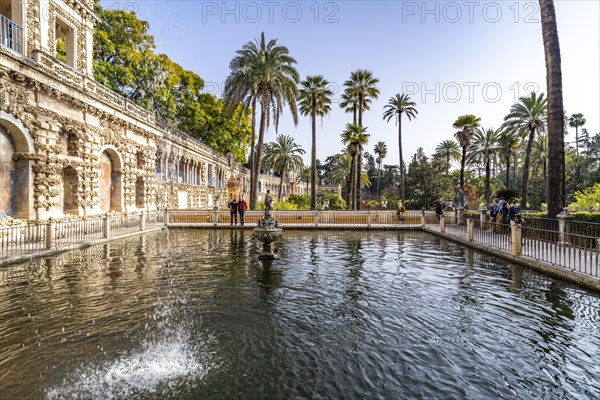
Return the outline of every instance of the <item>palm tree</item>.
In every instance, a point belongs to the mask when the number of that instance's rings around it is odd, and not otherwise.
[[[454,134],[462,149],[460,179],[460,184],[461,190],[464,190],[464,174],[467,148],[468,148],[475,134],[475,129],[479,127],[481,119],[473,115],[462,115],[454,122],[453,127],[460,130]]]
[[[353,112],[353,124],[357,125],[357,121],[358,101],[357,96],[347,89],[341,96],[340,106],[346,113]],[[367,107],[368,110],[368,104]]]
[[[257,190],[258,178],[261,165],[265,130],[266,131],[272,120],[277,130],[280,117],[286,105],[289,109],[293,117],[293,121],[297,126],[298,118],[296,99],[298,91],[299,74],[295,68],[296,60],[289,55],[289,50],[284,46],[278,46],[275,38],[266,42],[264,31],[259,38],[245,44],[234,59],[229,78],[233,81],[235,76],[245,75],[247,82],[244,84],[240,83],[240,93],[244,92],[244,87],[254,93],[261,108],[261,112],[258,139],[253,154],[252,179],[251,183],[250,208],[255,209],[257,200]]]
[[[582,113],[575,113],[577,114],[572,114],[568,121],[569,127],[575,128],[576,130],[576,138],[575,142],[576,146],[576,153],[578,157],[579,155],[578,147],[579,141],[579,137],[578,130],[579,132],[579,127],[584,126],[586,122],[586,120]]]
[[[332,157],[334,161],[328,177],[328,180],[332,183],[341,185],[343,190],[344,195],[344,199],[348,205],[350,202],[350,182],[351,172],[353,161],[352,156],[344,151],[343,153],[337,154]]]
[[[532,153],[533,165],[534,171],[538,172],[541,166],[544,180],[544,198],[547,203],[548,198],[547,197],[548,193],[547,186],[547,176],[548,154],[548,140],[546,136],[542,135],[538,139]]]
[[[378,165],[378,171],[377,177],[378,181],[377,186],[377,199],[380,199],[381,173],[383,160],[387,154],[387,147],[386,142],[380,141],[374,146],[374,151],[377,156],[376,161]]]
[[[345,94],[351,98],[356,99],[356,104],[358,108],[357,125],[361,127],[363,126],[363,111],[369,109],[369,104],[373,99],[377,99],[380,93],[377,84],[380,80],[373,76],[372,72],[360,69],[351,73],[350,79],[344,82],[344,86],[346,87]],[[357,190],[357,200],[359,207],[362,199],[362,195],[359,187]],[[362,171],[362,157],[359,157],[358,162],[358,171]]]
[[[491,160],[494,159],[499,148],[500,131],[489,128],[485,129],[477,128],[472,144],[470,147],[470,151],[473,156],[473,158],[479,160],[485,167],[485,202],[488,203],[491,195],[490,190]]]
[[[500,134],[499,140],[499,151],[502,157],[504,158],[506,166],[505,179],[505,184],[506,188],[510,188],[510,165],[511,159],[516,152],[518,148],[519,144],[519,140],[518,136],[513,133],[509,131],[505,131]]]
[[[534,91],[527,97],[521,97],[518,103],[513,104],[508,115],[504,118],[505,122],[502,126],[502,130],[511,130],[514,132],[519,132],[527,135],[527,140],[523,170],[523,188],[522,203],[526,208],[527,204],[529,170],[531,153],[535,139],[536,133],[545,132],[547,112],[547,102],[543,93],[537,95]]]
[[[302,155],[306,152],[297,144],[296,144],[291,136],[283,135],[278,135],[275,142],[270,143],[265,149],[264,162],[265,166],[266,166],[280,174],[280,182],[278,194],[278,201],[280,201],[282,193],[284,177],[291,171],[300,171],[304,165]]]
[[[401,126],[402,114],[405,114],[409,120],[415,119],[418,112],[416,109],[416,103],[410,100],[409,96],[405,94],[397,94],[389,99],[388,103],[384,108],[383,119],[388,122],[391,119],[395,117],[396,122],[398,126],[399,161],[400,171],[400,194],[403,204],[405,201],[405,184],[404,169],[402,145],[402,130]]]
[[[350,195],[352,207],[354,210],[358,209],[358,193],[360,190],[362,172],[358,161],[362,156],[363,147],[368,143],[368,139],[370,135],[366,133],[366,129],[367,128],[352,124],[348,124],[345,131],[341,134],[342,141],[347,147],[348,152],[352,157],[352,163],[350,175]]]
[[[305,182],[306,184],[306,190],[308,194],[309,189],[310,181],[311,183],[312,168],[304,165],[297,177],[298,184],[299,183]]]
[[[322,75],[316,76],[308,76],[305,80],[301,82],[301,87],[299,95],[299,100],[300,112],[304,115],[310,115],[312,128],[311,173],[311,209],[316,210],[317,205],[316,172],[316,122],[317,116],[322,117],[331,111],[331,99],[333,92],[327,87],[329,83]]]
[[[459,161],[461,157],[461,148],[455,140],[449,139],[451,140],[445,140],[438,145],[435,150],[435,155],[445,160],[446,162],[446,174],[448,174],[451,166],[451,161]]]
[[[548,106],[548,153],[550,161],[548,167],[548,187],[553,189],[548,191],[548,215],[554,217],[560,213],[565,203],[565,169],[564,146],[564,111],[562,93],[562,78],[560,49],[554,4],[554,0],[539,0],[542,30],[546,64],[547,78]]]

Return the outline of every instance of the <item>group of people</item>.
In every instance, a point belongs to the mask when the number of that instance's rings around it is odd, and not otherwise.
[[[235,198],[227,205],[230,211],[231,225],[238,224],[238,215],[239,213],[240,222],[243,227],[244,223],[244,219],[245,213],[248,208],[247,203],[242,196],[238,202]]]
[[[519,200],[513,200],[512,205],[509,206],[508,202],[506,202],[504,198],[494,198],[493,203],[490,209],[490,230],[497,233],[502,233],[504,223],[505,224],[510,224],[510,226],[522,226],[523,222],[522,209]]]

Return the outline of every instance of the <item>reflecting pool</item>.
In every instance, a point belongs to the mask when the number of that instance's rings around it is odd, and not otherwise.
[[[256,259],[262,248],[248,232],[219,230],[175,230],[163,231],[0,269],[0,399],[327,399],[508,398],[600,398],[600,296],[422,232],[314,231],[286,231],[278,245],[280,258],[265,266]]]

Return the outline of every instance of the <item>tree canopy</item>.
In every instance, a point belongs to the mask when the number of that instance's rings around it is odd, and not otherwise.
[[[251,110],[239,104],[233,108],[225,107],[223,101],[211,94],[203,93],[204,81],[198,74],[179,65],[163,54],[157,54],[154,38],[149,32],[149,23],[139,19],[134,12],[104,9],[97,3],[96,10],[102,21],[96,27],[94,35],[94,76],[97,81],[139,105],[155,112],[158,118],[182,130],[223,154],[231,153],[238,162],[246,162],[246,151],[250,141],[251,125]]]

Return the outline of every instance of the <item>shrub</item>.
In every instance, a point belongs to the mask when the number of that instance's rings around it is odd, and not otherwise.
[[[501,189],[496,191],[494,197],[501,198],[503,197],[507,202],[509,202],[514,199],[518,199],[520,196],[519,192],[515,189],[511,188],[507,188],[505,189]]]
[[[329,201],[329,210],[346,210],[347,206],[346,202],[342,197],[337,194],[333,193],[326,195],[323,198]]]
[[[581,210],[589,210],[593,208],[598,209],[600,206],[600,183],[599,183],[585,190],[576,192],[574,193],[575,203],[573,203],[569,206],[579,205]]]
[[[290,195],[287,200],[287,202],[291,203],[296,205],[298,210],[308,210],[310,209],[311,197],[310,195]]]

